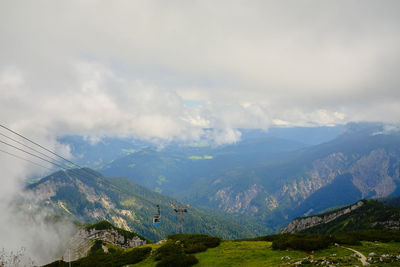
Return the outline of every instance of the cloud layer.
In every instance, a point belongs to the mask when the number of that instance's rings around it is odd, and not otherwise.
[[[219,143],[234,142],[241,138],[237,128],[256,128],[267,129],[273,125],[330,125],[360,120],[400,123],[400,95],[398,73],[400,65],[400,2],[396,0],[379,1],[363,0],[320,1],[316,0],[294,1],[116,1],[22,1],[2,0],[0,4],[0,122],[67,156],[68,148],[56,143],[56,137],[68,134],[76,134],[95,137],[107,135],[129,136],[150,140],[197,140],[207,138]],[[24,230],[24,224],[15,223],[22,218],[9,210],[8,202],[20,187],[20,181],[31,175],[41,175],[43,171],[1,154],[0,201],[1,225],[15,225],[8,234],[22,233],[9,248],[14,249],[24,244],[23,236],[51,241],[60,231],[44,230],[42,222]],[[38,253],[33,245],[27,248],[32,255]],[[7,246],[7,239],[1,239],[0,246]],[[46,260],[50,255],[40,255]]]
[[[267,128],[273,125],[328,125],[355,120],[373,120],[397,122],[400,106],[399,80],[396,75],[400,60],[399,49],[400,45],[398,1],[269,1],[168,1],[124,1],[111,3],[106,1],[69,1],[65,3],[50,1],[28,1],[23,4],[12,1],[2,1],[0,5],[0,61],[1,120],[19,129],[31,128],[34,124],[52,136],[70,133],[85,134],[130,135],[142,138],[181,139],[197,139],[205,134],[202,128],[215,128],[225,133],[234,128]],[[201,101],[200,106],[186,106],[184,100]]]

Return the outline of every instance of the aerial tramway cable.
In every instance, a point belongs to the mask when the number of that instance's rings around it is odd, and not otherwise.
[[[1,124],[0,123],[0,127],[1,127],[14,134],[33,144],[50,153],[67,162],[78,168],[79,168],[91,176],[95,176],[91,173],[88,171],[83,167],[78,164],[75,163],[56,153],[45,147],[25,136],[13,130],[8,127]],[[60,163],[60,161],[53,158],[47,155],[45,156],[48,158],[50,158],[55,161]],[[31,149],[33,149],[32,148],[26,145],[22,144],[23,145]],[[52,163],[53,164],[59,167],[61,165]],[[9,137],[8,138],[14,140],[15,142],[15,140]],[[40,152],[39,152],[37,153],[44,154]],[[64,167],[60,167],[63,169],[64,169]],[[21,144],[20,142],[16,141],[17,142]],[[32,154],[28,152],[28,153],[32,155]]]
[[[77,169],[66,169],[60,164],[65,164],[63,162],[41,152],[36,149],[10,137],[2,133],[0,135],[39,154],[39,156],[14,145],[8,143],[4,141],[0,140],[0,144],[1,143],[10,147],[49,163],[60,168],[64,171],[67,176],[74,175],[85,178],[91,178],[87,175],[88,173],[91,177],[98,178],[98,176],[91,172],[90,172],[85,168],[73,162],[43,146],[20,134],[5,126],[0,123],[0,127],[16,135],[46,151],[67,162],[79,168],[83,173],[78,171]],[[131,192],[120,189],[104,178],[104,181],[117,190],[123,193],[133,195],[152,205],[155,205],[155,203],[145,198]],[[0,153],[1,152],[36,165],[47,169],[52,170],[52,169],[42,165],[9,152],[0,149]],[[160,205],[157,204],[157,214],[153,216],[153,225],[161,225],[161,220]],[[46,160],[43,156],[47,158]]]
[[[62,156],[61,156],[47,148],[39,144],[24,136],[1,124],[0,123],[0,127],[1,127],[24,139],[39,147],[48,152],[56,156],[73,165],[78,167],[79,168],[84,168],[79,165],[69,160]]]
[[[0,140],[0,143],[2,143],[8,146],[13,148],[30,155],[47,162],[61,168],[64,171],[72,172],[73,174],[83,176],[85,176],[81,174],[74,171],[76,170],[72,169],[65,169],[64,166],[61,165],[57,163],[53,162],[50,161],[32,153],[25,150],[17,147],[6,142]],[[20,158],[22,159],[32,163],[34,164],[51,170],[51,169],[46,167],[32,162],[32,161],[26,159]],[[11,155],[12,154],[4,151],[1,152],[4,152]],[[21,157],[14,155],[12,155],[19,158]],[[94,176],[93,173],[92,175]],[[82,170],[84,170],[83,168]]]
[[[42,165],[30,160],[19,156],[14,154],[0,149],[0,152],[2,152],[9,155],[22,160],[29,162],[32,164],[36,165],[40,167],[45,168],[51,171],[52,171],[52,169]]]
[[[0,133],[2,135],[13,141],[30,149],[55,161],[55,162],[46,159],[42,157],[18,147],[8,143],[0,140],[0,142],[8,146],[27,154],[54,165],[60,168],[68,175],[76,175],[85,178],[91,178],[89,177],[97,178],[98,176],[93,173],[88,171],[85,167],[81,167],[81,166],[71,161],[66,159],[63,157],[52,151],[24,136],[16,132],[5,126],[0,124],[0,128],[1,127],[24,139],[37,146],[70,163],[75,166],[79,167],[81,171],[80,173],[77,169],[66,169],[59,160],[57,160],[26,145],[10,137]],[[156,204],[140,196],[136,195],[139,198],[150,203],[150,204],[154,205]],[[133,193],[125,191],[120,189],[122,188],[117,188],[120,192],[128,194],[132,194]],[[106,180],[103,180],[111,186],[115,187],[113,184]],[[25,159],[18,157],[24,161]],[[5,152],[9,155],[10,153]],[[44,166],[40,166],[43,167],[48,168]],[[34,162],[28,161],[32,163]]]
[[[61,168],[63,168],[65,167],[59,164],[48,160],[44,158],[34,154],[25,150],[8,143],[1,140],[0,139],[0,143],[2,143],[13,148],[25,153],[29,154],[30,155],[38,158],[42,160],[52,164]]]
[[[14,141],[12,142],[18,143],[18,144],[30,149],[31,150],[41,155],[46,157],[51,160],[55,160],[53,161],[58,162],[60,161],[43,153],[39,151],[34,148],[23,143],[4,134],[2,133],[0,133],[0,135],[8,139]]]

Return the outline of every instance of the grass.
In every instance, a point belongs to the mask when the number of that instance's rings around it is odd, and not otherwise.
[[[349,264],[358,264],[357,259],[350,259],[351,252],[339,247],[334,247],[313,253],[309,253],[295,250],[274,250],[271,248],[272,242],[262,241],[243,241],[239,242],[223,241],[219,247],[207,250],[206,252],[196,254],[196,256],[199,260],[199,264],[195,266],[279,266],[289,262],[292,263],[300,261],[307,257],[313,257],[314,260],[320,260],[332,258],[332,260],[336,259],[349,257]],[[337,256],[332,257],[333,253]]]
[[[192,254],[199,262],[195,266],[203,267],[210,266],[247,266],[251,267],[268,266],[315,266],[327,261],[330,263],[322,266],[361,266],[359,259],[355,256],[353,252],[341,246],[332,246],[328,249],[324,249],[313,252],[308,252],[296,250],[272,250],[272,242],[266,241],[222,241],[218,247],[210,248],[203,252]],[[128,266],[153,267],[160,263],[160,261],[156,261],[157,253],[156,251],[165,244],[149,244],[133,249],[119,249],[111,245],[107,244],[108,249],[112,248],[116,250],[114,256],[111,260],[109,255],[95,251],[94,255],[74,263],[74,266],[93,266],[93,259],[107,267],[111,263],[115,266],[120,266],[130,262],[138,262]],[[400,254],[400,242],[394,242],[382,243],[380,242],[362,242],[362,245],[352,246],[346,246],[356,250],[368,257],[368,253],[375,252],[377,256],[373,258],[376,262],[370,265],[378,267],[400,266],[400,261],[393,259]],[[56,262],[49,266],[67,267],[67,263],[63,262],[61,265]],[[382,256],[382,254],[389,254],[393,256],[392,258]],[[163,265],[166,266],[185,266],[187,265]],[[379,257],[383,257],[383,261],[379,261]],[[299,261],[303,261],[301,265],[297,264]]]
[[[205,251],[209,248],[217,247],[220,243],[221,239],[217,237],[213,237],[205,235],[197,234],[174,234],[168,236],[168,240],[152,253],[154,256],[154,260],[157,261],[156,267],[169,266],[191,266],[197,264],[198,260],[193,254],[203,251]]]
[[[306,258],[321,262],[325,260],[332,262],[338,266],[361,266],[361,262],[355,257],[353,252],[342,247],[338,246],[333,246],[329,248],[313,252],[308,252],[296,250],[272,250],[272,242],[264,241],[222,241],[218,247],[208,249],[207,251],[194,254],[199,261],[195,266],[203,267],[210,266],[253,266],[257,267],[262,266],[296,266],[293,264]],[[380,256],[384,254],[400,255],[400,242],[383,243],[379,242],[362,242],[362,245],[356,246],[346,246],[361,252],[366,256],[371,252],[375,252]],[[154,254],[143,261],[133,266],[148,267],[154,267],[157,263],[154,259]],[[380,266],[384,267],[391,266],[400,266],[400,262],[385,263],[385,262],[372,264],[371,266]],[[161,246],[156,244],[147,245],[155,250]],[[316,266],[311,264],[304,264],[300,266]],[[281,258],[286,256],[290,257],[290,261],[286,258]]]
[[[261,241],[223,241],[218,247],[210,248],[204,252],[194,254],[199,261],[199,262],[196,266],[251,266],[279,266],[288,262],[293,263],[303,259],[312,255],[314,259],[319,260],[332,258],[333,259],[338,259],[342,258],[347,259],[349,266],[353,266],[359,264],[359,262],[356,258],[352,257],[353,253],[340,247],[334,247],[313,253],[309,253],[301,251],[291,250],[273,250],[271,247],[273,242]],[[157,262],[154,260],[154,256],[150,256],[145,260],[133,266],[145,267],[156,266]],[[282,260],[280,258],[290,256],[290,261],[286,258]],[[160,245],[150,245],[156,248]],[[331,257],[334,253],[337,257]],[[340,266],[348,266],[343,264]]]
[[[136,152],[136,150],[134,149],[124,149],[120,150],[123,151],[121,152],[128,155]]]
[[[201,160],[204,158],[201,156],[190,156],[187,158],[194,160]]]
[[[351,245],[339,245],[331,243],[329,247],[313,251],[292,249],[273,249],[273,242],[283,238],[290,239],[290,237],[308,237],[317,235],[273,235],[244,240],[222,241],[218,238],[199,234],[176,234],[168,236],[168,241],[162,244],[149,244],[133,249],[124,249],[108,244],[109,254],[103,252],[102,247],[104,243],[100,241],[96,243],[88,257],[75,262],[75,266],[93,266],[93,260],[98,265],[107,266],[111,265],[120,266],[130,263],[137,263],[133,266],[145,267],[164,266],[202,266],[298,266],[314,266],[318,265],[329,266],[361,266],[361,262],[354,252],[347,248],[351,248],[365,255],[372,266],[384,267],[393,266],[400,266],[400,242],[388,242],[364,241]],[[377,231],[356,233],[371,238],[375,236],[383,237],[384,241],[388,238],[384,235],[377,235]],[[101,222],[90,227],[107,228],[109,224]],[[64,267],[66,263],[59,264],[55,263],[49,266],[60,266]],[[376,254],[370,258],[371,252]]]
[[[240,242],[224,241],[218,248],[210,249],[208,251],[196,254],[196,256],[199,260],[198,266],[276,266],[282,263],[281,257],[289,255],[292,258],[299,258],[305,256],[306,253],[298,251],[294,251],[289,253],[285,251],[275,251],[270,248],[272,244],[271,242],[261,241],[244,241]]]
[[[398,255],[400,252],[400,243],[396,242],[390,242],[386,243],[376,242],[363,241],[361,246],[353,246],[351,247],[359,251],[367,256],[369,253],[374,252],[381,255],[382,254],[394,254]]]
[[[385,243],[377,242],[363,241],[361,246],[351,246],[351,247],[365,255],[368,259],[370,253],[374,252],[377,256],[373,257],[375,260],[379,261],[379,258],[383,258],[381,259],[389,261],[389,259],[381,256],[387,254],[398,256],[399,254],[400,256],[400,243],[398,242],[391,242]],[[400,266],[400,262],[378,262],[373,264],[375,266],[380,266],[384,267],[389,266]]]
[[[202,156],[189,156],[188,158],[192,160],[206,160],[213,159],[213,156],[209,155],[206,155]]]

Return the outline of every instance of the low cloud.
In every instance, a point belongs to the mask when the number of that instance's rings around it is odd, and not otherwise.
[[[61,219],[55,220],[54,216],[51,212],[47,212],[42,209],[39,212],[36,206],[33,210],[26,209],[34,204],[16,207],[14,203],[2,202],[0,208],[2,215],[0,219],[0,233],[1,237],[0,242],[0,248],[4,249],[5,255],[22,251],[20,258],[23,262],[15,265],[11,264],[8,266],[30,266],[46,264],[62,258],[64,254],[71,237],[76,231],[76,227],[72,222]],[[27,200],[26,192],[25,195],[18,199],[14,199],[14,201],[21,201],[21,199]],[[34,263],[35,264],[29,264],[28,260]]]
[[[398,77],[400,61],[400,26],[400,1],[390,0],[384,2],[369,0],[335,1],[185,1],[132,1],[124,2],[90,1],[27,1],[22,4],[16,1],[6,0],[0,2],[0,122],[67,157],[71,157],[68,147],[57,143],[57,137],[69,134],[86,136],[95,143],[103,136],[126,136],[165,143],[174,140],[188,141],[211,140],[216,144],[237,142],[240,138],[239,128],[266,130],[273,125],[294,126],[332,125],[354,121],[380,121],[398,125],[400,110],[400,83]],[[0,155],[2,171],[0,192],[7,201],[22,188],[21,183],[27,177],[41,174],[39,170]]]
[[[3,60],[0,64],[1,120],[17,129],[42,128],[45,135],[60,135],[73,133],[83,135],[127,135],[142,139],[196,140],[204,134],[202,128],[228,129],[245,128],[267,129],[277,121],[292,125],[329,125],[351,121],[368,120],[392,122],[398,121],[400,99],[397,72],[400,60],[399,15],[394,11],[399,9],[399,1],[388,1],[383,5],[375,1],[348,1],[341,3],[334,1],[279,2],[265,1],[244,1],[194,2],[189,5],[181,1],[173,1],[166,5],[157,1],[118,3],[69,1],[68,4],[49,1],[35,1],[21,6],[13,1],[2,1],[0,8],[0,54]]]
[[[0,259],[9,262],[4,266],[32,266],[31,262],[34,261],[35,265],[48,263],[61,257],[72,234],[75,230],[74,223],[62,219],[54,220],[54,214],[42,208],[38,209],[35,196],[24,190],[24,182],[27,177],[40,177],[45,173],[43,169],[34,165],[9,157],[0,153],[0,161],[8,163],[2,166],[2,173],[0,177],[0,237]],[[11,264],[13,259],[9,256],[18,254],[20,252],[18,259],[20,264]]]

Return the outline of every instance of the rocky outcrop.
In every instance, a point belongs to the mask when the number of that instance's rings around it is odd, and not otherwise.
[[[361,191],[364,198],[372,192],[375,193],[374,197],[384,197],[389,195],[397,188],[395,181],[400,178],[398,173],[400,162],[398,155],[389,153],[383,149],[378,149],[376,150],[372,150],[369,154],[362,157],[354,163],[348,171],[354,176],[353,182],[356,187]],[[398,171],[391,171],[396,170]]]
[[[280,232],[284,233],[290,233],[299,232],[306,229],[316,226],[320,224],[327,223],[336,219],[339,217],[349,213],[359,208],[365,204],[363,201],[360,201],[355,204],[343,209],[339,210],[335,212],[329,213],[325,215],[317,215],[304,218],[299,218],[294,220],[286,227]]]
[[[343,173],[346,168],[347,163],[349,159],[341,152],[336,152],[338,153],[333,153],[324,158],[315,160],[312,165],[312,169],[308,171],[308,175],[313,179],[311,180],[320,185],[320,188],[335,179],[335,177]]]
[[[374,226],[381,226],[386,229],[395,230],[400,230],[400,221],[396,220],[388,220],[390,221],[379,222],[375,222],[371,224]]]
[[[254,184],[245,191],[241,192],[235,192],[232,190],[232,186],[218,190],[215,197],[217,201],[220,201],[219,208],[223,208],[225,211],[232,212],[244,212],[249,211],[255,214],[258,210],[257,206],[252,206],[251,203],[254,198],[256,198],[259,193],[264,189],[258,185]]]
[[[264,185],[261,180],[243,187],[228,185],[218,189],[213,198],[219,208],[229,212],[236,212],[249,214],[255,216],[273,212],[299,206],[309,197],[317,191],[324,187],[333,183],[338,176],[345,174],[351,174],[353,178],[351,182],[361,193],[361,198],[376,198],[389,196],[395,191],[400,183],[400,151],[395,149],[381,148],[361,151],[361,153],[337,152],[330,153],[320,158],[316,158],[309,164],[304,167],[296,177],[267,177],[270,179],[274,179],[278,182],[272,187]],[[216,186],[222,182],[220,178],[215,181]],[[300,213],[302,215],[321,210],[311,210],[310,208],[309,213]],[[265,204],[266,209],[263,208]]]
[[[74,261],[80,258],[87,256],[95,240],[101,240],[107,243],[115,245],[124,248],[132,248],[147,244],[146,240],[143,240],[136,236],[132,238],[127,238],[120,234],[114,229],[99,230],[93,229],[88,230],[84,229],[80,229],[72,238],[67,249],[64,254],[63,259],[67,261]]]
[[[61,259],[68,262],[73,261],[74,261],[87,256],[90,250],[93,245],[94,240],[87,238],[87,234],[81,230],[80,230],[72,237],[64,254]]]

